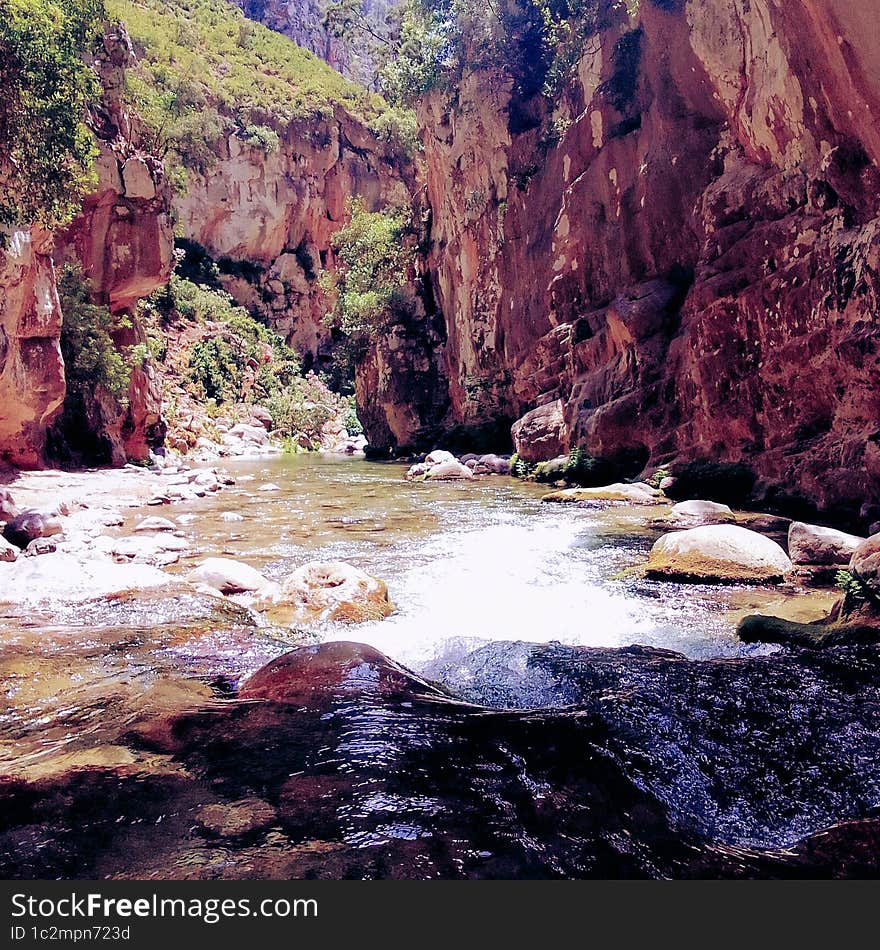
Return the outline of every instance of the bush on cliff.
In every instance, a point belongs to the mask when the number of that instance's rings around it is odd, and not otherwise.
[[[122,404],[125,399],[132,371],[113,341],[112,331],[129,325],[126,319],[114,317],[106,306],[94,304],[91,299],[89,285],[78,266],[68,264],[62,268],[58,281],[58,288],[63,318],[60,344],[64,362],[68,395],[93,396],[97,387],[103,387]]]
[[[93,138],[84,120],[90,105],[99,97],[96,76],[84,61],[97,42],[103,16],[103,0],[5,0],[0,7],[0,157],[0,223],[13,224],[37,222],[50,228],[68,222],[79,208],[80,200],[94,184],[93,163],[96,152]]]
[[[410,209],[389,209],[379,212],[368,212],[360,199],[353,199],[349,206],[350,222],[333,236],[332,242],[337,259],[336,271],[327,270],[321,275],[322,286],[333,302],[333,308],[327,315],[327,322],[349,336],[361,336],[385,326],[409,312],[410,301],[406,293],[409,271],[415,259],[415,248],[413,238]]]

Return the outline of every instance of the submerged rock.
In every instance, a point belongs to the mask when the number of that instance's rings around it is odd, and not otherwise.
[[[394,608],[384,582],[344,562],[338,561],[324,562],[314,561],[304,565],[286,577],[273,592],[255,604],[258,609],[266,610],[271,619],[291,625],[330,622],[354,623],[382,619],[392,613]]]
[[[794,565],[815,565],[830,566],[847,564],[859,546],[865,539],[830,528],[793,521],[789,527],[788,540],[789,555]]]
[[[761,582],[780,581],[793,565],[779,544],[761,534],[736,525],[709,525],[664,535],[652,547],[645,569],[648,576],[661,579],[713,582]]]
[[[342,641],[297,649],[274,660],[254,673],[239,690],[239,697],[245,699],[261,699],[307,706],[346,694],[410,699],[416,695],[433,695],[438,691],[372,647],[364,644]]]
[[[242,562],[222,557],[212,557],[205,560],[187,575],[187,580],[194,585],[201,585],[218,590],[224,594],[232,594],[259,591],[268,584],[267,579],[257,570]]]
[[[661,505],[665,500],[660,492],[645,483],[615,483],[607,486],[592,488],[568,488],[546,494],[540,500],[550,503],[584,503],[588,504],[623,503],[638,505]]]

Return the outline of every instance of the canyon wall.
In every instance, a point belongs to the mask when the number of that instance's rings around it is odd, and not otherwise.
[[[129,393],[123,405],[97,385],[84,401],[70,402],[60,344],[63,318],[56,284],[57,268],[72,262],[91,286],[93,299],[121,317],[112,337],[122,353],[145,338],[135,315],[136,302],[169,280],[172,262],[173,241],[170,217],[170,191],[161,162],[137,147],[136,121],[123,106],[124,71],[134,53],[124,28],[115,27],[107,31],[95,63],[104,94],[91,119],[99,151],[96,188],[69,227],[55,234],[28,228],[7,231],[5,246],[0,249],[0,458],[13,464],[34,468],[46,463],[47,451],[61,461],[85,460],[122,464],[128,459],[145,459],[162,438],[161,395],[150,365],[132,367]]]
[[[517,101],[509,77],[488,71],[465,75],[454,101],[434,92],[421,109],[434,240],[431,262],[437,299],[447,323],[446,359],[451,405],[447,426],[488,424],[557,404],[564,416],[563,446],[583,445],[594,455],[613,455],[625,450],[649,466],[701,457],[752,465],[766,500],[835,511],[851,520],[876,521],[880,512],[880,353],[876,324],[880,286],[880,16],[866,7],[843,0],[644,0],[633,19],[618,2],[606,5],[600,34],[588,43],[574,82],[549,113],[540,101]]]
[[[250,145],[234,133],[216,144],[217,159],[202,173],[190,170],[187,192],[174,198],[174,209],[182,234],[205,249],[218,264],[223,286],[238,302],[270,324],[303,358],[304,368],[328,369],[343,342],[324,320],[331,305],[319,282],[323,271],[334,268],[333,236],[347,221],[349,199],[358,197],[368,211],[412,206],[416,221],[425,217],[424,188],[416,163],[349,113],[338,107],[332,117],[295,120],[283,131],[280,146],[272,151]],[[411,313],[372,338],[359,361],[357,387],[360,414],[372,441],[382,449],[417,445],[438,431],[447,406],[443,359],[444,327],[434,305],[430,284],[424,280],[424,260],[408,276]]]

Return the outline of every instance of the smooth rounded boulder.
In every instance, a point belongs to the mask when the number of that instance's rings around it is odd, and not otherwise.
[[[830,528],[793,521],[789,527],[788,538],[789,557],[795,565],[821,565],[825,566],[846,565],[859,547],[866,539]]]
[[[436,690],[372,647],[364,644],[344,641],[333,641],[323,644],[299,648],[281,656],[256,671],[243,685],[238,694],[241,699],[281,702],[311,708],[329,696],[367,694],[392,699],[436,694]]]
[[[267,579],[258,571],[248,565],[230,558],[214,557],[207,559],[189,573],[186,580],[195,585],[201,585],[218,590],[224,594],[246,593],[259,591],[268,584]]]
[[[647,576],[665,580],[680,580],[700,582],[778,582],[793,567],[783,548],[770,538],[742,527],[724,524],[697,527],[664,535],[652,547],[645,569]]]
[[[266,610],[271,619],[290,625],[330,622],[354,623],[383,619],[392,613],[394,609],[384,582],[345,562],[337,561],[313,561],[304,565],[286,577],[272,593],[255,605],[257,609]]]
[[[518,456],[528,462],[536,462],[553,458],[567,452],[569,447],[569,438],[562,399],[558,399],[530,411],[514,423],[511,430],[511,436]]]

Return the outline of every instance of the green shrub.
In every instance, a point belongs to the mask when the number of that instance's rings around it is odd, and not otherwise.
[[[315,449],[320,446],[322,428],[329,422],[341,416],[345,411],[346,407],[343,399],[328,389],[318,377],[311,373],[306,376],[294,379],[284,388],[272,394],[262,403],[272,417],[273,429],[283,438],[296,439],[297,435],[304,435]]]
[[[838,570],[835,576],[835,585],[844,593],[845,604],[849,609],[870,599],[870,591],[861,579],[849,570]]]
[[[130,370],[114,344],[111,331],[129,326],[128,321],[115,318],[106,307],[92,303],[88,284],[78,266],[66,265],[62,268],[58,281],[59,296],[63,317],[60,346],[64,362],[68,393],[91,397],[96,387],[102,386],[122,403],[126,395],[130,378]]]
[[[510,460],[510,472],[511,476],[521,479],[527,479],[532,475],[536,467],[535,463],[526,461],[520,457],[518,453],[514,453]]]
[[[403,155],[413,156],[423,148],[418,133],[418,125],[415,113],[412,109],[396,106],[389,108],[370,121],[369,126],[379,139],[388,142],[395,151]]]
[[[92,134],[84,123],[88,108],[99,98],[97,77],[84,61],[97,42],[103,17],[102,0],[4,0],[0,14],[0,192],[0,224],[37,222],[49,228],[68,222],[79,209],[81,199],[95,184],[93,166],[96,150]]]
[[[645,482],[655,489],[659,489],[661,482],[672,475],[671,471],[668,467],[662,466],[656,470]]]
[[[408,273],[415,256],[415,249],[406,237],[412,233],[410,209],[387,209],[381,212],[368,212],[360,199],[353,199],[349,205],[350,222],[333,236],[332,241],[337,258],[336,272],[328,270],[322,274],[321,285],[333,300],[333,309],[327,316],[328,323],[339,328],[345,335],[362,335],[385,326],[408,313],[409,303],[405,292],[408,281]]]
[[[368,121],[386,107],[381,98],[347,80],[320,59],[282,35],[245,19],[241,11],[223,0],[106,0],[108,12],[126,25],[141,59],[127,74],[127,98],[144,120],[150,148],[195,170],[203,170],[216,160],[215,145],[220,136],[237,130],[244,140],[269,152],[278,146],[278,135],[292,121],[332,115],[335,104]]]
[[[268,126],[255,124],[250,124],[244,130],[242,136],[243,140],[250,146],[260,149],[267,153],[277,152],[280,147],[280,138],[277,132]]]

